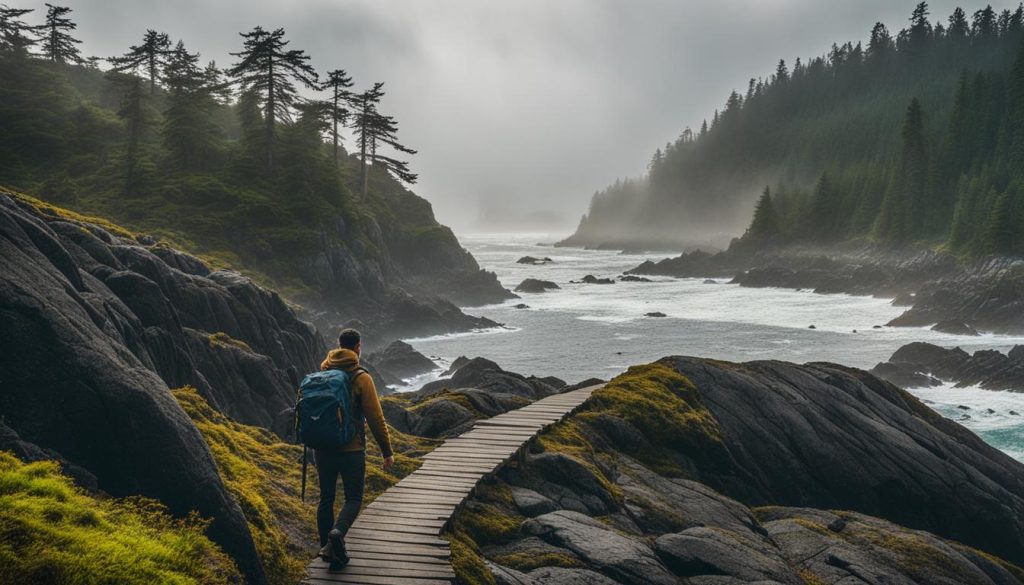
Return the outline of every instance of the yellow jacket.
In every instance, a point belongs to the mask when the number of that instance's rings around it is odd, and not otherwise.
[[[358,420],[360,413],[368,425],[384,457],[390,457],[393,453],[389,433],[374,382],[371,376],[364,371],[356,376],[352,385],[353,401],[356,410],[355,414]],[[321,364],[321,370],[336,369],[350,373],[359,368],[359,357],[354,351],[347,349],[332,349]],[[364,423],[354,439],[340,450],[344,452],[360,451],[365,449],[366,444]]]

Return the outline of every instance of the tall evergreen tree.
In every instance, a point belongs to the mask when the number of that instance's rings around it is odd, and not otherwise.
[[[755,207],[753,219],[747,231],[747,237],[753,240],[761,242],[776,240],[780,234],[780,222],[774,206],[772,200],[770,188],[766,186]]]
[[[48,9],[45,24],[41,26],[43,33],[41,41],[45,57],[53,62],[82,64],[88,61],[82,57],[80,49],[76,46],[82,42],[71,35],[78,25],[67,16],[72,10],[68,7],[56,6],[48,3],[46,5]]]
[[[893,182],[886,194],[879,217],[876,222],[876,236],[893,241],[901,241],[917,234],[924,223],[927,204],[925,200],[928,174],[928,164],[924,134],[924,118],[922,109],[917,98],[913,98],[907,109],[901,133],[902,145],[900,158]]]
[[[291,109],[299,99],[296,82],[315,90],[318,86],[318,75],[309,63],[310,58],[304,51],[286,48],[289,43],[284,37],[285,31],[281,27],[269,33],[258,26],[248,33],[240,33],[244,40],[242,51],[232,54],[240,59],[229,71],[245,91],[258,96],[262,103],[265,128],[265,154],[267,170],[272,170],[274,165],[275,126],[280,122],[291,121]]]
[[[328,115],[328,120],[331,126],[330,132],[333,150],[333,159],[336,164],[339,160],[339,145],[340,141],[339,126],[344,127],[350,111],[345,106],[351,101],[349,88],[353,85],[352,79],[345,70],[331,70],[327,74],[327,78],[323,87],[330,92]]]
[[[876,22],[871,31],[866,56],[869,63],[876,64],[883,62],[894,49],[894,42],[886,26],[880,22]]]
[[[970,33],[970,26],[967,20],[966,14],[962,8],[956,7],[954,11],[948,19],[947,38],[957,41],[966,40]]]
[[[123,152],[124,186],[124,193],[130,196],[137,195],[140,183],[143,152],[143,137],[149,121],[146,102],[149,97],[143,89],[142,80],[139,76],[111,71],[107,76],[121,89],[121,102],[116,114],[124,121],[126,133]]]
[[[368,197],[368,181],[369,171],[368,164],[382,165],[386,171],[392,173],[400,180],[407,183],[416,183],[417,175],[409,171],[408,163],[377,153],[377,147],[383,145],[389,146],[400,153],[415,154],[415,150],[406,147],[397,141],[397,123],[393,117],[380,114],[376,107],[384,95],[383,83],[378,82],[366,91],[350,95],[350,100],[353,105],[353,128],[356,132],[357,140],[360,149],[361,171],[361,193],[364,200]]]
[[[170,51],[171,43],[167,34],[158,32],[148,28],[141,44],[131,46],[125,54],[117,57],[113,57],[108,60],[116,71],[136,72],[142,66],[147,72],[150,94],[155,96],[157,80],[162,73],[162,69],[166,66],[167,56]]]
[[[37,27],[29,25],[22,20],[25,15],[32,13],[33,9],[10,8],[6,5],[0,5],[0,51],[8,51],[20,56],[26,55],[29,48],[35,45],[39,40],[36,36]]]
[[[168,91],[167,106],[164,116],[163,141],[167,154],[177,168],[184,170],[201,170],[214,162],[215,155],[219,151],[223,133],[212,117],[212,112],[217,104],[215,96],[216,86],[210,84],[211,76],[210,71],[199,66],[199,55],[188,51],[180,40],[174,50],[170,52],[164,68],[164,80]]]

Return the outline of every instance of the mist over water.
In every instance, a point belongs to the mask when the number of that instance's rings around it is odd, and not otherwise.
[[[503,328],[409,340],[416,349],[445,365],[460,356],[488,358],[508,370],[528,375],[555,376],[572,383],[591,377],[610,379],[628,367],[671,355],[687,355],[737,361],[776,359],[796,362],[827,361],[867,369],[888,358],[898,348],[913,341],[925,341],[948,347],[959,346],[969,352],[987,348],[1008,351],[1013,345],[1024,343],[1024,337],[984,335],[979,337],[956,336],[920,328],[874,328],[899,315],[904,309],[892,306],[889,299],[844,295],[822,295],[807,291],[743,288],[719,279],[716,284],[705,284],[704,279],[654,278],[654,282],[618,282],[612,285],[570,284],[586,275],[612,278],[648,259],[665,258],[671,254],[621,254],[617,252],[560,248],[537,245],[557,239],[540,234],[488,234],[460,238],[484,268],[494,271],[505,286],[512,289],[527,277],[553,281],[562,288],[539,294],[521,294],[521,299],[469,310],[504,324]],[[932,402],[932,407],[978,433],[992,444],[1024,461],[1024,394],[944,387],[910,391]],[[525,255],[550,258],[555,262],[543,265],[517,264],[518,259]],[[409,390],[437,377],[441,371],[410,381]],[[664,312],[666,318],[645,317],[650,312]],[[529,309],[515,309],[520,302],[529,305]]]

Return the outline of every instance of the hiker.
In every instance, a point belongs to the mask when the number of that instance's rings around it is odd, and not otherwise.
[[[359,364],[362,336],[356,329],[345,329],[340,334],[337,349],[330,350],[318,373],[311,374],[302,381],[297,413],[300,438],[304,444],[314,449],[314,461],[318,472],[320,495],[317,511],[317,524],[321,548],[318,555],[330,563],[330,570],[338,570],[349,562],[344,542],[345,536],[360,511],[365,486],[365,470],[366,424],[367,422],[384,458],[383,468],[388,469],[395,463],[387,427],[373,379]],[[333,513],[339,474],[343,482],[344,500],[336,519]],[[327,412],[328,416],[321,418],[317,414]]]

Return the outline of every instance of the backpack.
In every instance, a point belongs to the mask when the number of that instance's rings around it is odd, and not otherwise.
[[[332,369],[313,373],[306,376],[300,384],[296,409],[297,436],[304,446],[315,449],[338,449],[352,441],[357,435],[358,427],[353,405],[352,382],[366,370],[358,369],[350,373]]]

